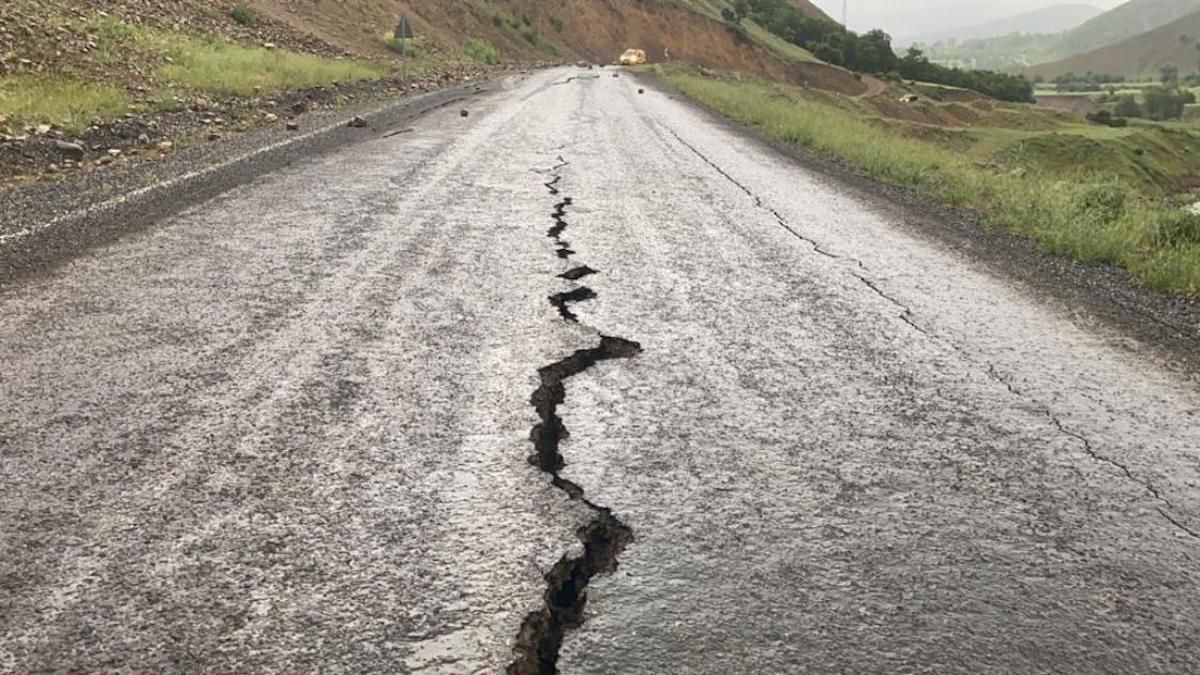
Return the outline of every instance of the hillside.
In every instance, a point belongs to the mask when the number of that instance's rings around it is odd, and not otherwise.
[[[1081,54],[1137,36],[1169,23],[1200,9],[1200,0],[1131,0],[1082,24],[1068,32],[1058,44],[1055,51],[1062,57]]]
[[[1112,45],[1057,61],[1031,67],[1027,73],[1031,76],[1041,76],[1048,79],[1067,73],[1083,74],[1087,72],[1120,75],[1133,79],[1157,75],[1160,67],[1169,64],[1178,66],[1182,72],[1191,72],[1200,67],[1200,10],[1161,27]]]
[[[1072,29],[1102,14],[1102,10],[1094,6],[1085,4],[1066,4],[1046,8],[1002,19],[964,27],[927,33],[910,38],[907,42],[925,44],[931,44],[949,40],[954,40],[960,42],[970,40],[983,40],[1015,33],[1026,34],[1056,34]]]

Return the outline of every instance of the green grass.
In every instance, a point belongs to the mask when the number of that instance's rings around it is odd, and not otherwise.
[[[1012,142],[1023,142],[1022,133],[1040,137],[1045,133],[1000,129],[977,148],[966,152],[907,136],[862,114],[846,114],[853,104],[835,105],[809,100],[801,90],[780,85],[706,78],[679,71],[659,71],[682,92],[738,122],[751,126],[774,140],[803,146],[817,153],[841,158],[884,183],[909,186],[942,203],[979,210],[992,222],[1039,241],[1046,250],[1088,261],[1104,261],[1124,266],[1155,289],[1200,295],[1200,217],[1185,216],[1159,194],[1148,193],[1145,186],[1154,179],[1101,161],[1080,163],[1072,161],[1095,149],[1090,143],[1120,142],[1150,153],[1149,143],[1161,141],[1164,147],[1184,139],[1136,139],[1128,131],[1122,136],[1109,129],[1064,126],[1064,131],[1017,161],[1008,156]],[[1179,176],[1188,150],[1176,154],[1154,150],[1157,171]],[[980,153],[989,153],[993,162],[979,162]],[[1076,153],[1059,162],[1065,147]],[[1189,133],[1188,144],[1198,143]]]
[[[128,100],[124,91],[116,87],[59,76],[14,75],[0,78],[0,113],[19,123],[55,123],[73,131],[85,128],[93,117],[112,117],[125,112],[128,108]]]
[[[500,53],[495,47],[485,40],[471,38],[465,43],[463,51],[465,56],[470,59],[478,62],[492,65],[499,64],[501,60]]]
[[[268,92],[321,86],[337,82],[348,82],[382,78],[390,73],[390,68],[384,64],[347,59],[338,59],[232,43],[209,37],[196,36],[127,24],[116,18],[93,15],[86,22],[97,38],[96,58],[103,63],[114,64],[132,60],[164,63],[157,72],[173,92],[180,89],[215,95],[249,96],[257,91]],[[410,47],[416,47],[415,41],[410,41]],[[156,100],[164,92],[156,92]]]
[[[339,60],[279,50],[270,50],[215,41],[183,39],[172,48],[174,62],[162,67],[160,75],[173,83],[199,91],[225,95],[248,96],[258,90],[269,91],[304,89],[339,82],[351,82],[382,78],[389,73],[389,68],[376,64],[350,60]]]

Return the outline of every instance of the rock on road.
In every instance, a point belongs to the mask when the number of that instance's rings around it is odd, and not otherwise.
[[[412,133],[374,140],[273,173],[0,294],[0,671],[487,673],[527,668],[538,647],[551,650],[561,673],[1196,673],[1200,662],[1200,432],[1196,384],[1137,344],[907,228],[893,209],[801,167],[685,104],[627,78],[563,69],[512,79],[501,92],[419,119]],[[587,586],[581,627],[566,608],[544,606],[548,579],[565,570]],[[580,537],[603,520],[611,526],[583,547]]]

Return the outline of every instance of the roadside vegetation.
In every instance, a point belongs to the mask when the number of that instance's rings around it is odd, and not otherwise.
[[[94,38],[90,58],[93,69],[112,70],[135,62],[148,71],[153,86],[150,101],[161,109],[177,107],[179,99],[190,95],[243,96],[381,78],[390,74],[390,66],[376,62],[326,57],[273,48],[240,44],[214,36],[193,35],[125,23],[117,18],[98,14],[75,20]],[[18,124],[50,123],[75,131],[87,126],[93,118],[113,118],[134,109],[126,88],[99,81],[89,73],[64,70],[50,74],[19,74],[0,78],[0,113]]]
[[[467,40],[463,50],[466,57],[477,62],[493,65],[500,63],[501,59],[499,51],[486,40],[472,38]]]
[[[128,110],[128,98],[123,90],[112,86],[68,78],[33,75],[13,75],[0,78],[0,113],[18,122],[25,121],[60,125],[64,128],[75,130],[85,127],[94,116],[115,116]]]
[[[1189,188],[1189,177],[1200,173],[1200,138],[1188,131],[1156,127],[1118,129],[1087,124],[1078,119],[1026,106],[1010,106],[984,101],[977,107],[926,102],[928,115],[955,115],[973,122],[957,126],[914,122],[896,117],[913,116],[914,111],[885,115],[894,98],[882,98],[878,103],[740,78],[705,77],[680,69],[666,69],[659,74],[685,94],[776,141],[802,146],[816,153],[842,159],[865,174],[887,183],[910,187],[940,202],[981,212],[990,222],[1035,239],[1050,252],[1122,265],[1155,289],[1200,295],[1200,217],[1182,209],[1174,199]]]
[[[195,91],[220,95],[248,96],[256,93],[309,88],[336,82],[352,82],[382,78],[391,71],[388,67],[373,63],[330,59],[313,55],[243,46],[216,40],[189,40],[176,40],[168,52],[173,62],[163,66],[159,72],[166,81]]]

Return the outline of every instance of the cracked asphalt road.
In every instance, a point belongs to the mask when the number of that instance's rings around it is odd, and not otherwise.
[[[633,532],[612,574],[601,563],[587,587],[582,625],[563,626],[560,673],[1180,673],[1200,671],[1200,427],[1196,384],[1144,346],[907,229],[892,209],[801,168],[682,103],[624,77],[579,78],[568,68],[510,80],[504,91],[473,101],[469,118],[445,109],[416,122],[412,133],[372,141],[270,175],[4,292],[0,310],[0,671],[492,673],[508,668],[528,617],[543,605],[547,572],[588,555],[577,533],[606,508]],[[636,342],[641,352],[572,371],[555,414],[570,432],[555,447],[565,462],[555,482],[530,460],[539,370],[599,344],[601,334]]]

